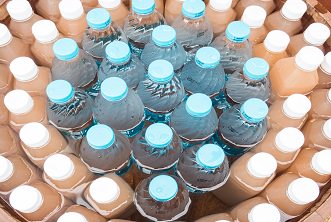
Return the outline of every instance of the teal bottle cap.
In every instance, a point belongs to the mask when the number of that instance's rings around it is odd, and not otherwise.
[[[63,104],[69,101],[74,97],[75,91],[71,84],[68,81],[64,80],[55,80],[48,84],[47,88],[46,89],[46,93],[50,101],[57,104]]]
[[[76,42],[73,40],[69,38],[64,38],[57,40],[53,45],[53,52],[57,59],[64,61],[69,61],[77,56],[79,52],[79,48]]]
[[[153,30],[152,35],[152,39],[155,44],[160,47],[168,47],[174,44],[176,40],[176,32],[171,26],[165,25],[160,25]]]
[[[188,97],[187,101],[186,102],[186,110],[191,116],[196,117],[203,117],[208,115],[212,109],[212,102],[210,98],[206,95],[201,93],[197,93]]]
[[[115,136],[114,132],[109,126],[101,124],[100,124],[92,126],[87,132],[86,137],[88,143],[92,148],[100,150],[110,148],[108,147],[112,146],[115,140]]]
[[[221,166],[225,158],[225,156],[224,152],[221,147],[218,146],[214,144],[206,144],[199,148],[196,154],[196,160],[198,164],[202,167],[206,169],[215,169]]]
[[[269,64],[264,59],[255,57],[248,60],[244,65],[243,70],[243,74],[252,80],[260,80],[264,78],[268,75],[269,71]]]
[[[154,82],[162,84],[167,83],[172,79],[174,75],[174,71],[173,67],[171,63],[165,60],[155,60],[149,65],[148,70],[148,78]]]
[[[215,68],[220,62],[220,53],[215,48],[211,47],[203,47],[198,50],[196,54],[195,59],[196,64],[202,68]]]
[[[87,14],[86,19],[89,27],[93,28],[91,29],[100,30],[105,29],[112,21],[109,13],[106,9],[102,8],[97,8],[90,10]]]
[[[246,120],[251,123],[256,123],[260,122],[264,120],[268,113],[268,107],[266,103],[260,99],[254,98],[250,98],[252,99],[249,99],[241,106],[240,111],[242,115],[245,119]]]
[[[155,1],[153,0],[132,0],[132,10],[137,14],[142,15],[146,15],[150,14],[154,11],[155,7]]]
[[[105,50],[106,52],[106,56],[109,61],[114,64],[121,64],[125,63],[129,61],[131,57],[131,54],[129,46],[124,42],[116,40],[107,45],[107,46]]]
[[[165,124],[161,123],[157,123],[150,125],[147,129],[145,135],[146,142],[151,146],[155,148],[162,148],[166,147],[171,143],[173,136],[173,132],[169,126]]]
[[[191,19],[197,19],[201,17],[205,14],[205,7],[206,9],[205,3],[201,0],[185,0],[182,7],[182,12],[183,16],[184,16]]]
[[[247,40],[250,34],[250,30],[249,26],[244,23],[240,21],[236,21],[232,22],[227,26],[225,34],[226,34],[227,39],[228,39],[233,42],[239,43],[243,42]]]
[[[178,191],[178,185],[176,181],[173,177],[166,175],[161,175],[154,177],[151,181],[149,185],[149,193],[152,198],[157,201],[164,202],[169,201],[175,197],[177,195]]]
[[[127,96],[128,92],[128,88],[127,85],[124,80],[118,77],[109,77],[102,82],[101,87],[101,94],[106,100],[111,101],[119,101],[123,99]]]

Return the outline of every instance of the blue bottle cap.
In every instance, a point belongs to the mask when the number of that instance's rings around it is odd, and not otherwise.
[[[229,24],[226,29],[226,38],[233,42],[239,43],[243,42],[247,40],[250,34],[250,30],[249,26],[244,23],[240,21],[234,21]]]
[[[215,169],[221,166],[225,158],[225,156],[224,152],[221,147],[218,146],[214,144],[206,144],[199,148],[196,154],[196,160],[198,164],[202,167],[206,169]]]
[[[252,80],[260,80],[264,78],[268,75],[269,71],[269,65],[264,59],[255,57],[248,60],[244,65],[243,70],[243,74]]]
[[[157,201],[164,202],[169,201],[174,198],[177,194],[178,190],[178,185],[176,181],[173,177],[166,175],[161,175],[154,177],[151,181],[149,185],[149,193],[152,198]]]
[[[126,82],[122,79],[118,77],[109,77],[102,82],[101,87],[101,94],[106,100],[111,101],[119,101],[123,99],[127,96],[128,92],[128,88]]]
[[[174,71],[173,67],[171,63],[165,60],[155,60],[149,65],[148,70],[148,78],[154,82],[163,84],[168,82],[172,79],[174,75]]]
[[[196,64],[202,68],[215,68],[220,62],[220,53],[215,48],[211,47],[203,47],[198,50],[196,54],[195,59]]]
[[[146,142],[151,146],[155,148],[163,148],[167,146],[171,143],[173,136],[173,132],[169,126],[165,124],[161,123],[157,123],[150,125],[147,129],[145,135]]]
[[[150,14],[154,11],[155,7],[155,1],[153,0],[132,0],[132,10],[137,14],[142,15],[146,15]]]
[[[116,40],[107,45],[107,46],[105,50],[107,59],[112,63],[115,64],[121,64],[125,63],[129,61],[131,57],[131,54],[129,46],[124,42]]]
[[[205,14],[205,3],[201,0],[185,0],[182,7],[182,14],[186,17],[192,19],[197,19],[201,17]]]
[[[206,95],[201,93],[197,93],[188,97],[187,101],[186,102],[186,110],[191,116],[196,117],[202,117],[207,116],[210,112],[212,108],[212,102],[210,98]]]
[[[57,59],[64,61],[68,61],[74,58],[78,55],[79,51],[79,48],[76,42],[73,40],[69,38],[64,38],[57,40],[53,45],[53,52]]]
[[[87,132],[86,137],[88,143],[92,148],[100,150],[109,148],[113,144],[115,140],[115,136],[114,132],[109,126],[102,124],[92,126]]]
[[[260,99],[255,98],[251,98],[244,102],[240,109],[241,114],[248,122],[253,123],[257,123],[263,121],[266,116],[268,113],[268,107],[266,103]]]
[[[176,40],[176,32],[171,26],[165,25],[160,25],[153,30],[152,35],[152,39],[155,44],[160,47],[168,47],[172,45],[173,45]]]
[[[90,10],[87,14],[86,19],[89,27],[93,28],[91,29],[100,30],[105,29],[112,21],[109,13],[106,9],[102,8],[97,8]]]
[[[68,81],[64,80],[55,80],[48,84],[47,88],[46,89],[46,93],[50,101],[57,104],[63,104],[67,102],[73,98],[75,93],[75,91],[71,84]]]

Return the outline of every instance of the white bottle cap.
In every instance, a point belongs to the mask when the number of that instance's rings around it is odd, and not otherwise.
[[[264,45],[267,50],[272,52],[277,53],[282,52],[286,50],[290,42],[290,38],[288,34],[286,32],[279,30],[273,30],[268,33],[264,41]]]
[[[110,178],[106,177],[102,177],[97,179],[92,182],[89,188],[89,192],[92,198],[97,202],[103,204],[110,203],[118,198],[120,193],[120,189],[118,185],[115,181]]]
[[[298,178],[290,183],[287,190],[287,193],[290,200],[299,205],[304,205],[312,202],[316,200],[319,195],[319,188],[316,182],[315,183],[312,179],[306,178]]]
[[[268,153],[262,152],[254,155],[250,158],[247,164],[247,168],[250,174],[258,178],[267,178],[271,176],[276,170],[277,166],[277,162],[275,158],[271,155]]]
[[[280,222],[280,218],[281,216],[279,211],[278,208],[271,204],[266,203],[262,203],[257,205],[252,208],[248,215],[248,222],[265,222],[266,220],[266,218],[268,218],[267,222]]]
[[[61,154],[55,154],[50,156],[49,156],[44,163],[44,172],[51,178],[55,180],[65,180],[71,177],[75,171],[75,167],[73,162],[68,156]]]
[[[320,46],[324,44],[324,43],[330,36],[330,29],[325,25],[321,23],[313,23],[307,27],[303,34],[306,41],[312,45],[316,46]]]
[[[305,2],[302,0],[287,0],[283,6],[281,10],[281,13],[286,19],[294,21],[300,20],[304,14],[307,10],[307,6]]]
[[[216,11],[220,11],[220,12],[228,10],[230,7],[231,9],[232,1],[233,0],[210,0],[209,3],[212,9],[214,9]]]
[[[12,175],[14,170],[13,163],[12,165],[11,161],[6,158],[2,156],[0,156],[0,182],[4,182],[8,180]]]
[[[59,9],[62,17],[67,20],[74,20],[79,18],[83,15],[84,11],[82,4],[80,0],[61,0],[59,4]]]
[[[330,175],[331,173],[331,150],[323,150],[314,154],[311,163],[312,168],[318,173],[324,175]]]
[[[27,57],[18,57],[11,62],[9,67],[11,72],[15,78],[17,80],[23,82],[28,82],[36,78],[38,74],[38,68],[34,61],[31,58]]]
[[[5,25],[1,23],[0,24],[0,46],[8,44],[12,39],[12,35],[6,25]]]
[[[305,96],[301,94],[292,94],[284,101],[283,106],[283,111],[286,116],[292,119],[300,119],[304,117],[307,114],[311,108],[311,101]]]
[[[294,152],[298,150],[303,146],[304,142],[304,136],[302,132],[296,128],[292,127],[287,127],[278,132],[275,138],[275,142],[276,148],[282,152],[286,153],[290,153]]]
[[[6,7],[9,14],[12,19],[18,21],[23,21],[27,20],[33,15],[33,11],[31,6],[29,2],[25,0],[12,0],[10,1],[9,1]]]
[[[331,140],[331,119],[328,120],[324,123],[322,131],[324,135],[329,140]]]
[[[88,222],[86,218],[81,214],[76,212],[67,212],[65,213],[58,218],[57,222]]]
[[[266,12],[262,7],[254,5],[250,6],[249,6],[245,9],[241,18],[241,21],[245,23],[251,28],[257,28],[262,27],[266,18],[267,13]]]
[[[48,144],[48,143],[50,139],[50,135],[48,130],[45,126],[40,123],[34,122],[30,122],[32,123],[25,124],[21,129],[19,133],[19,136],[22,142],[29,147],[34,148],[40,148]]]
[[[41,206],[43,202],[43,198],[42,195],[38,189],[29,185],[21,185],[13,190],[9,198],[10,204],[14,209],[19,211],[23,213],[32,213],[38,210]]]
[[[121,0],[98,0],[100,6],[107,9],[113,9],[117,7],[121,4]]]
[[[316,70],[321,64],[323,62],[324,56],[323,52],[318,48],[313,46],[306,46],[300,49],[300,51],[296,54],[295,58],[295,62],[298,67],[305,71],[309,71],[308,72]]]
[[[331,75],[331,52],[328,52],[325,56],[323,61],[321,65],[321,69],[325,72]]]
[[[34,103],[34,102],[32,98],[26,91],[17,89],[18,90],[13,90],[7,93],[4,99],[4,102],[6,107],[10,112],[14,114],[21,115],[29,112],[33,109]]]
[[[37,40],[42,43],[46,43],[54,41],[59,35],[59,33],[55,25],[55,23],[49,20],[41,20],[36,22],[35,22],[32,27],[32,32],[34,36],[36,39]]]

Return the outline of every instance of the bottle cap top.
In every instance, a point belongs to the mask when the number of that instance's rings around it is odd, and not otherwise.
[[[33,15],[33,11],[31,6],[29,2],[25,0],[11,0],[13,1],[9,1],[6,7],[9,14],[12,19],[18,21],[24,21],[28,19]]]
[[[250,34],[250,30],[249,26],[244,23],[240,21],[236,21],[232,22],[227,26],[225,34],[227,38],[228,39],[233,42],[238,43],[239,43],[243,42],[247,40]]]
[[[195,57],[195,63],[202,68],[214,68],[219,65],[220,61],[220,53],[215,48],[211,47],[203,47],[198,50]]]
[[[211,112],[212,108],[212,102],[210,98],[206,95],[201,93],[195,93],[188,97],[187,101],[186,102],[186,110],[188,113],[190,115],[194,117],[204,117],[208,115]]]
[[[16,89],[18,90],[13,90],[7,93],[5,97],[4,98],[4,103],[6,107],[9,111],[10,112],[17,115],[24,114],[29,112],[33,109],[34,103],[33,99],[32,98],[26,91]]]
[[[121,0],[98,0],[99,5],[104,8],[108,9],[112,9],[116,8],[121,4]]]
[[[173,77],[174,75],[174,70],[172,64],[166,60],[155,60],[149,65],[148,70],[148,78],[154,82],[162,84],[168,83]]]
[[[128,92],[128,87],[125,81],[122,79],[118,77],[109,77],[102,82],[101,87],[101,94],[106,100],[115,102],[123,99],[127,96]]]
[[[129,46],[124,42],[115,40],[115,41],[112,42],[108,44],[105,50],[107,59],[112,63],[116,65],[125,63],[129,61],[131,57],[131,54]]]
[[[162,123],[154,123],[147,128],[145,135],[146,142],[151,146],[155,148],[162,148],[166,147],[171,143],[173,136],[173,132],[171,128],[167,125]]]
[[[0,46],[2,45],[6,45],[8,43],[12,40],[12,36],[9,30],[6,25],[0,23]]]
[[[80,0],[61,0],[59,4],[59,8],[61,16],[65,19],[68,20],[74,20],[80,18],[84,13],[84,9]]]
[[[286,50],[290,42],[290,38],[288,34],[283,31],[279,30],[273,30],[268,33],[263,43],[266,49],[272,52],[277,53],[282,52]]]
[[[324,56],[323,52],[318,48],[313,46],[306,46],[302,48],[301,49],[296,55],[295,58],[295,63],[302,69],[309,72],[312,71],[316,70],[321,64],[323,62]]]
[[[221,147],[218,146],[214,144],[207,144],[202,146],[198,149],[198,150],[196,154],[196,160],[198,164],[202,167],[206,169],[215,169],[221,166],[225,158],[225,154]]]
[[[248,221],[251,222],[265,222],[266,218],[268,218],[268,222],[280,222],[281,216],[279,211],[278,208],[271,204],[265,203],[264,203],[254,206],[248,215]]]
[[[243,74],[252,80],[260,80],[264,78],[268,75],[269,71],[269,65],[264,59],[255,57],[248,60],[244,65],[243,70]]]
[[[306,41],[312,45],[316,46],[320,46],[324,44],[324,43],[330,36],[330,29],[325,25],[321,23],[313,23],[307,27],[303,34]]]
[[[11,61],[9,68],[15,79],[22,82],[28,82],[36,78],[38,74],[38,68],[34,61],[31,58],[27,57],[19,57]]]
[[[120,188],[118,184],[112,179],[107,177],[101,177],[97,179],[96,179],[91,183],[89,188],[89,192],[92,198],[98,203],[104,204],[113,202],[114,201],[119,197],[120,193]]]
[[[309,99],[305,96],[301,94],[292,94],[285,100],[283,104],[283,108],[284,114],[288,117],[292,119],[300,119],[304,117],[309,111],[311,108],[311,103]]]
[[[153,30],[152,35],[152,39],[155,44],[160,47],[168,47],[174,44],[176,40],[176,31],[171,26],[165,25],[160,25]]]
[[[255,177],[260,178],[267,178],[272,176],[275,172],[277,168],[277,162],[275,158],[271,155],[269,153],[261,152],[254,155],[248,160],[247,167],[248,171]]]
[[[146,15],[150,14],[154,11],[155,7],[155,1],[153,0],[132,0],[132,10],[137,14],[142,15]]]
[[[113,130],[109,126],[101,124],[99,124],[91,127],[87,132],[86,138],[88,143],[92,148],[100,150],[102,149],[106,149],[113,145],[113,144],[115,141],[115,134]]]
[[[38,210],[41,206],[43,202],[43,198],[42,195],[38,189],[29,185],[22,185],[14,189],[10,195],[9,200],[10,204],[14,209],[23,213],[32,213]]]
[[[86,218],[81,214],[76,212],[67,212],[65,213],[58,218],[57,222],[88,222]]]
[[[102,8],[97,8],[90,10],[87,14],[87,15],[86,19],[89,27],[96,30],[100,30],[104,29],[109,26],[112,21],[111,17],[109,13],[106,9]]]
[[[267,15],[266,11],[262,7],[254,5],[250,5],[252,6],[248,6],[244,11],[242,16],[241,21],[248,25],[251,28],[259,28],[263,26],[265,20]]]
[[[182,7],[182,12],[183,16],[184,16],[191,19],[197,19],[203,16],[204,16],[205,12],[205,4],[203,1],[199,0],[185,0]]]
[[[51,178],[55,180],[61,180],[59,181],[65,180],[72,176],[74,172],[75,168],[73,161],[67,156],[62,154],[55,154],[50,156],[49,156],[44,163],[44,172]]]
[[[0,156],[0,182],[4,182],[8,180],[12,175],[14,170],[13,163],[12,165],[11,161],[6,158],[2,156]]]
[[[321,65],[321,67],[323,70],[324,71],[329,74],[331,74],[331,52],[328,52],[325,56],[323,61]]]
[[[217,11],[225,11],[231,8],[232,2],[232,0],[210,0],[209,3],[212,8],[213,9]]]
[[[287,190],[287,193],[290,200],[299,205],[304,205],[312,202],[316,200],[319,195],[319,188],[316,182],[315,183],[312,179],[306,178],[298,178],[290,183]]]
[[[287,19],[290,20],[300,20],[304,14],[307,10],[307,6],[305,2],[301,0],[287,0],[283,6],[281,10],[282,15]]]
[[[44,146],[48,143],[50,139],[50,135],[48,130],[45,126],[40,123],[35,122],[31,122],[24,125],[21,129],[19,133],[19,136],[22,142],[29,147],[34,148],[39,148]]]
[[[73,39],[67,38],[63,38],[58,40],[53,44],[53,52],[57,59],[64,61],[69,61],[76,57],[78,55],[79,51],[78,45],[77,44]]]
[[[266,103],[260,99],[254,98],[250,98],[252,99],[249,99],[242,104],[240,110],[241,114],[245,119],[247,121],[253,123],[257,123],[263,121],[268,113],[268,107]]]
[[[324,124],[323,127],[322,131],[323,129],[323,133],[327,138],[327,139],[331,140],[331,119],[327,120]]]
[[[49,20],[42,20],[35,22],[32,27],[32,32],[37,41],[41,42],[42,43],[46,43],[54,41],[59,35],[59,33],[56,27],[55,23]]]
[[[74,97],[75,93],[75,91],[71,84],[68,81],[64,80],[55,80],[48,84],[47,88],[46,89],[46,93],[50,101],[57,104],[64,104],[69,101]]]
[[[151,181],[149,185],[149,193],[152,198],[157,201],[162,202],[170,201],[172,199],[177,195],[178,189],[178,185],[176,181],[173,177],[166,175],[161,175],[154,177]]]
[[[276,148],[280,150],[281,152],[288,153],[296,152],[298,150],[303,146],[305,138],[302,132],[296,128],[292,127],[286,127],[279,131],[276,136],[275,139]]]
[[[314,154],[311,164],[313,169],[319,173],[319,174],[326,175],[330,175],[331,173],[331,163],[330,165],[331,159],[331,150],[323,150]]]

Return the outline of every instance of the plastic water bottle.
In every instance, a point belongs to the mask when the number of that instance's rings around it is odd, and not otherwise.
[[[202,146],[197,145],[185,150],[181,156],[179,160],[176,173],[186,184],[190,192],[199,193],[207,192],[215,190],[223,186],[229,177],[229,165],[228,160],[222,148],[214,144],[207,144]]]
[[[172,114],[170,120],[170,125],[177,133],[181,138],[183,140],[183,144],[185,148],[193,145],[203,143],[212,137],[217,129],[217,116],[216,112],[212,106],[212,101],[206,94],[197,93],[188,97],[188,99],[177,107]]]
[[[241,106],[235,105],[229,109],[225,110],[222,114],[219,119],[219,125],[218,132],[215,136],[217,142],[223,149],[227,155],[232,156],[237,156],[241,155],[249,150],[256,145],[263,139],[267,132],[267,122],[265,118],[268,112],[268,108],[267,104],[263,101],[256,98],[252,98],[243,103]]]
[[[267,102],[271,93],[270,86],[270,82],[268,76],[269,70],[269,66],[267,62],[263,59],[255,57],[250,59],[244,64],[243,71],[239,70],[235,71],[232,75],[229,75],[226,84],[225,91],[230,103],[243,103],[247,100],[251,98],[257,98]]]
[[[177,177],[173,176],[163,175],[159,175],[157,176],[151,176],[143,181],[137,186],[134,198],[134,203],[136,206],[139,213],[149,220],[154,221],[174,221],[180,218],[186,214],[188,210],[191,203],[188,190],[185,186],[184,182]]]
[[[55,57],[53,60],[51,71],[53,80],[65,80],[72,84],[74,87],[78,87],[87,92],[90,96],[94,97],[98,95],[100,88],[97,81],[97,71],[98,69],[94,59],[92,57],[82,50],[80,50],[77,44],[74,40],[67,38],[62,38],[54,43],[53,48],[54,53]]]
[[[127,36],[129,43],[129,45],[133,53],[140,56],[141,53],[145,46],[150,40],[152,33],[153,29],[160,25],[166,24],[164,17],[155,9],[155,0],[132,0],[132,9],[125,22],[124,27],[124,31]]]
[[[186,61],[186,53],[183,47],[176,40],[176,31],[171,27],[167,25],[162,25],[157,27],[153,30],[152,35],[151,41],[147,44],[142,52],[141,57],[142,62],[143,62],[147,68],[152,62],[158,59],[163,59],[169,61],[173,66],[175,70],[180,70],[183,66]]]
[[[109,77],[119,77],[123,79],[129,87],[134,89],[138,86],[139,82],[143,80],[145,75],[145,69],[143,63],[134,55],[132,55],[129,46],[125,43],[121,41],[115,41],[107,45],[106,50],[106,57],[101,64],[99,68],[98,77],[100,83]]]
[[[205,9],[206,7],[204,2],[200,0],[186,0],[183,4],[182,11],[182,15],[180,16],[173,22],[172,27],[176,30],[177,34],[177,39],[179,43],[183,46],[186,52],[187,52],[191,58],[196,52],[200,48],[209,45],[212,41],[213,36],[213,32],[212,27],[208,20],[205,16]]]
[[[141,100],[137,94],[133,90],[128,88],[124,80],[117,77],[111,77],[103,81],[101,85],[101,93],[96,97],[93,108],[94,117],[99,123],[108,125],[113,128],[118,130],[128,137],[132,137],[140,132],[144,125],[144,106]]]
[[[61,132],[65,135],[77,140],[81,139],[85,136],[87,131],[94,123],[92,112],[92,100],[87,93],[79,89],[74,89],[70,83],[64,80],[55,80],[48,85],[46,89],[46,93],[48,97],[48,104],[47,111],[49,122],[57,128]]]
[[[250,28],[244,23],[240,21],[234,21],[229,24],[225,32],[216,38],[211,44],[211,46],[216,48],[220,52],[221,56],[221,63],[223,66],[226,74],[231,74],[238,70],[242,70],[243,66],[247,60],[252,57],[252,47],[248,40],[250,33]]]
[[[172,67],[171,63],[165,60],[156,60],[150,64],[148,69],[147,78],[139,83],[137,88],[137,92],[146,107],[145,111],[146,115],[146,119],[152,122],[169,122],[169,117],[174,109],[182,102],[185,96],[185,92],[184,87],[182,83],[174,74],[173,65]]]
[[[87,28],[83,37],[82,44],[82,48],[95,59],[98,65],[100,65],[103,59],[106,57],[105,52],[105,47],[111,42],[117,40],[127,42],[127,39],[123,31],[120,27],[113,23],[108,11],[102,8],[96,8],[88,12],[86,19],[89,27]]]

